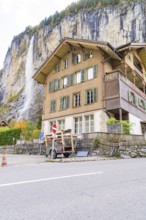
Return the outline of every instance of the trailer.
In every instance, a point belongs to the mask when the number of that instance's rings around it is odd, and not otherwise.
[[[50,156],[48,155],[52,156],[53,159],[57,158],[57,156],[61,154],[65,157],[67,158],[68,157],[72,154],[76,153],[76,149],[78,138],[77,140],[77,136],[72,134],[72,130],[70,129],[66,130],[62,130],[55,133],[57,134],[51,133],[45,134],[45,139],[46,153],[46,157]]]

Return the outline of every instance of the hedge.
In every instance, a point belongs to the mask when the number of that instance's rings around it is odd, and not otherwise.
[[[11,129],[4,131],[0,131],[0,146],[7,145],[11,145],[16,144],[17,139],[20,139],[21,129],[19,128],[15,128],[17,129]]]

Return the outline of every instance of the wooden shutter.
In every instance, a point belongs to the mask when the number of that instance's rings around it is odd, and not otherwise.
[[[85,92],[85,104],[87,104],[87,89]]]
[[[67,96],[66,99],[66,109],[70,108],[69,107],[69,98],[71,97]]]
[[[60,101],[60,110],[62,110],[63,104],[63,98],[61,98]]]
[[[87,54],[83,53],[83,61],[87,60],[86,59],[86,55]]]
[[[98,101],[97,100],[97,88],[94,88],[93,91],[94,98],[94,102]]]
[[[132,97],[130,89],[128,92],[128,101],[131,102],[132,102]]]
[[[75,58],[76,54],[72,53],[71,56],[72,65],[73,64],[75,64]]]
[[[60,79],[58,79],[58,91],[60,88]]]
[[[85,81],[85,70],[83,68],[81,71],[81,82]]]
[[[97,65],[94,65],[93,68],[93,72],[94,78],[97,77]]]

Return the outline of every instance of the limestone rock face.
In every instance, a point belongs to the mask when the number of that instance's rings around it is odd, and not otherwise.
[[[78,13],[79,14],[66,16],[57,26],[48,26],[42,27],[34,34],[33,49],[33,72],[35,72],[57,46],[62,38],[66,37],[88,39],[98,41],[106,41],[110,43],[115,47],[125,44],[131,41],[136,42],[146,42],[146,3],[142,2],[134,3],[113,7],[100,8],[93,10],[83,10]],[[0,72],[0,114],[7,120],[14,118],[19,119],[19,114],[26,101],[25,89],[26,83],[26,62],[30,45],[31,36],[26,32],[25,32],[14,38],[6,55],[3,68]],[[43,107],[43,85],[39,85],[36,81],[33,84],[33,91],[32,100],[28,109],[28,113],[27,119],[35,119],[40,115]]]

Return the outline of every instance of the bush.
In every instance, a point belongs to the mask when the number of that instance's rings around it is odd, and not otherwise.
[[[19,128],[15,129],[9,129],[4,131],[0,131],[0,144],[1,146],[6,145],[11,145],[16,144],[17,139],[21,139],[20,138],[21,129]]]
[[[40,135],[41,130],[34,130],[32,134],[32,139],[37,139],[41,136]]]
[[[126,120],[117,120],[113,117],[110,118],[106,121],[107,125],[110,125],[108,126],[112,125],[116,125],[116,124],[121,126],[122,130],[122,133],[126,134],[130,134],[130,132],[134,124],[135,123],[132,123]]]
[[[94,148],[98,148],[100,143],[100,140],[97,138],[95,138],[93,144]]]

